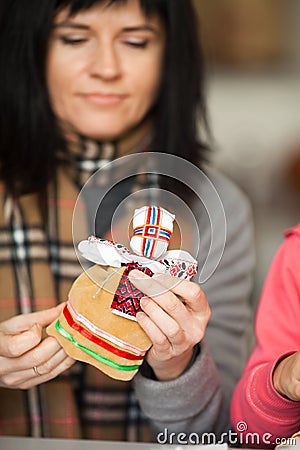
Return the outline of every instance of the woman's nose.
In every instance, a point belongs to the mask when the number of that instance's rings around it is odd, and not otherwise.
[[[95,50],[92,58],[90,66],[91,76],[98,77],[104,79],[111,80],[115,79],[119,77],[121,73],[121,66],[118,55],[116,49],[112,46],[107,45],[103,45]]]

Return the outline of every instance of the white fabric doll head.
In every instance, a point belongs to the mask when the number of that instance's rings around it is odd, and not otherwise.
[[[133,218],[133,235],[130,241],[130,246],[134,253],[140,256],[144,256],[151,259],[157,259],[167,251],[168,246],[173,230],[173,223],[175,216],[163,208],[156,206],[144,206],[135,210]]]

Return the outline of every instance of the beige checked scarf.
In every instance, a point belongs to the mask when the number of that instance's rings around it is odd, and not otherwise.
[[[71,229],[73,210],[79,191],[88,177],[109,160],[116,156],[116,144],[103,145],[93,142],[70,137],[71,160],[57,171],[56,179],[49,190],[48,199],[47,223],[43,220],[37,194],[25,195],[16,202],[6,195],[4,187],[0,185],[0,322],[15,315],[46,309],[66,300],[71,284],[81,271],[74,249]],[[110,379],[94,368],[77,362],[70,370],[55,379],[26,391],[0,388],[0,435],[11,435],[62,438],[77,438],[150,441],[150,434],[148,425],[139,408],[130,383],[121,382]],[[129,136],[125,143],[121,142],[121,154],[134,151],[146,151],[150,140],[143,130],[138,130],[134,136]]]

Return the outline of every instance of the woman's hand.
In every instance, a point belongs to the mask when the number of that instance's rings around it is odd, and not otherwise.
[[[161,274],[150,277],[138,270],[132,270],[129,275],[130,281],[147,296],[141,299],[141,307],[144,311],[137,314],[137,321],[152,341],[153,345],[147,355],[147,361],[154,371],[156,377],[160,380],[170,380],[179,376],[185,369],[189,363],[193,353],[193,347],[202,340],[210,317],[210,308],[204,293],[196,283]]]
[[[275,369],[273,375],[273,383],[275,388],[278,393],[289,398],[291,400],[296,401],[300,401],[300,351],[299,351],[281,360]]]
[[[65,304],[46,310],[29,314],[19,315],[0,323],[0,386],[15,389],[27,389],[39,384],[47,381],[55,377],[68,368],[75,362],[72,358],[68,357],[58,342],[52,337],[48,337],[42,340],[42,334],[43,328],[47,326],[55,320],[60,314]]]

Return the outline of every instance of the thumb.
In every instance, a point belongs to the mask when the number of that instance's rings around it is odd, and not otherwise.
[[[27,314],[23,314],[15,316],[5,321],[0,324],[0,332],[7,334],[18,334],[25,331],[31,329],[34,325],[38,324],[42,328],[46,327],[51,323],[59,316],[65,306],[65,302],[55,307],[49,309]]]
[[[30,329],[19,333],[20,334],[5,334],[0,331],[0,355],[6,357],[17,357],[23,354],[29,350],[35,347],[41,340],[42,332],[42,327],[38,324],[34,324]]]

